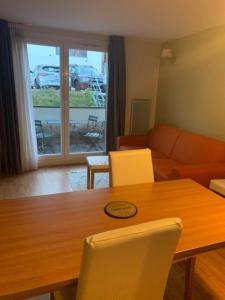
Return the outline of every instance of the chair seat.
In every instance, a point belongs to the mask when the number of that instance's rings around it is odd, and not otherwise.
[[[45,133],[43,133],[39,132],[41,133],[36,133],[37,140],[38,139],[43,139],[43,137],[46,138],[50,138],[53,136],[51,134],[47,133],[43,132]]]
[[[84,137],[94,138],[98,138],[102,135],[100,133],[94,132],[86,132],[88,133],[84,134]]]

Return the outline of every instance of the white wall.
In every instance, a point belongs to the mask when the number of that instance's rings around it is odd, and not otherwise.
[[[225,110],[225,26],[221,26],[214,28],[192,35],[179,39],[167,42],[162,47],[171,48],[176,56],[176,60],[173,64],[166,59],[161,59],[158,96],[157,115],[157,122],[174,125],[191,131],[223,140],[225,140],[225,121],[224,123]]]
[[[129,134],[130,121],[131,103],[133,99],[152,99],[152,107],[151,112],[149,118],[149,127],[153,127],[155,119],[156,100],[156,96],[158,80],[159,67],[160,57],[161,43],[157,41],[151,41],[153,40],[131,37],[126,37],[126,64],[127,88],[126,111],[126,134]]]

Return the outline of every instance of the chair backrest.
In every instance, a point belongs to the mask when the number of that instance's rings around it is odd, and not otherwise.
[[[41,120],[35,120],[35,126],[42,126],[42,124]]]
[[[151,153],[150,149],[140,149],[136,150],[114,151],[109,152],[110,177],[110,185],[114,187],[117,186],[136,184],[147,183],[154,182],[154,177],[153,170]]]
[[[43,129],[41,120],[35,120],[35,127],[36,133],[42,133],[43,135]]]
[[[162,300],[169,272],[176,246],[180,236],[182,225],[181,220],[177,218],[164,219],[122,228],[98,234],[88,237],[85,241],[77,293],[76,300],[91,300],[95,299],[102,300],[113,300],[117,299],[130,300]]]
[[[87,125],[88,129],[91,128],[96,128],[97,126],[98,121],[98,117],[97,116],[89,115],[88,120],[88,124]]]

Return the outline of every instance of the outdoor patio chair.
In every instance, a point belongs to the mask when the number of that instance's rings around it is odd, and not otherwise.
[[[38,151],[42,153],[45,153],[45,147],[49,144],[48,142],[52,137],[53,136],[49,133],[44,131],[43,127],[42,122],[41,120],[35,120],[35,124],[36,136],[37,141]],[[52,144],[51,147],[52,149]]]
[[[98,117],[93,115],[89,115],[88,118],[88,120],[85,126],[82,127],[84,128],[80,128],[79,132],[82,136],[86,134],[86,133],[91,131],[95,131],[98,125]]]
[[[99,124],[96,124],[96,126],[85,133],[83,135],[84,142],[88,145],[89,145],[89,147],[87,151],[91,151],[93,149],[96,151],[103,151],[102,143],[104,143],[105,133],[105,121],[103,121],[99,127]]]

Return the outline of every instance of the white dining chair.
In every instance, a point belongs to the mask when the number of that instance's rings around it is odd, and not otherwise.
[[[112,187],[119,186],[136,184],[149,183],[154,182],[154,178],[152,162],[152,158],[150,149],[140,149],[136,150],[114,151],[109,152],[110,179],[110,184]]]
[[[168,218],[121,228],[87,237],[84,242],[84,246],[80,274],[76,291],[75,287],[71,288],[66,288],[60,291],[54,293],[55,299],[92,300],[162,300],[164,293],[168,275],[177,243],[181,234],[182,224],[181,220],[177,218]]]
[[[109,165],[110,171],[109,175],[110,181],[110,186],[113,187],[128,185],[147,183],[154,182],[154,177],[152,161],[151,150],[149,149],[139,149],[135,150],[115,151],[109,152]],[[193,279],[196,257],[191,257],[185,260],[185,291],[184,300],[190,300],[192,296],[192,291]]]

